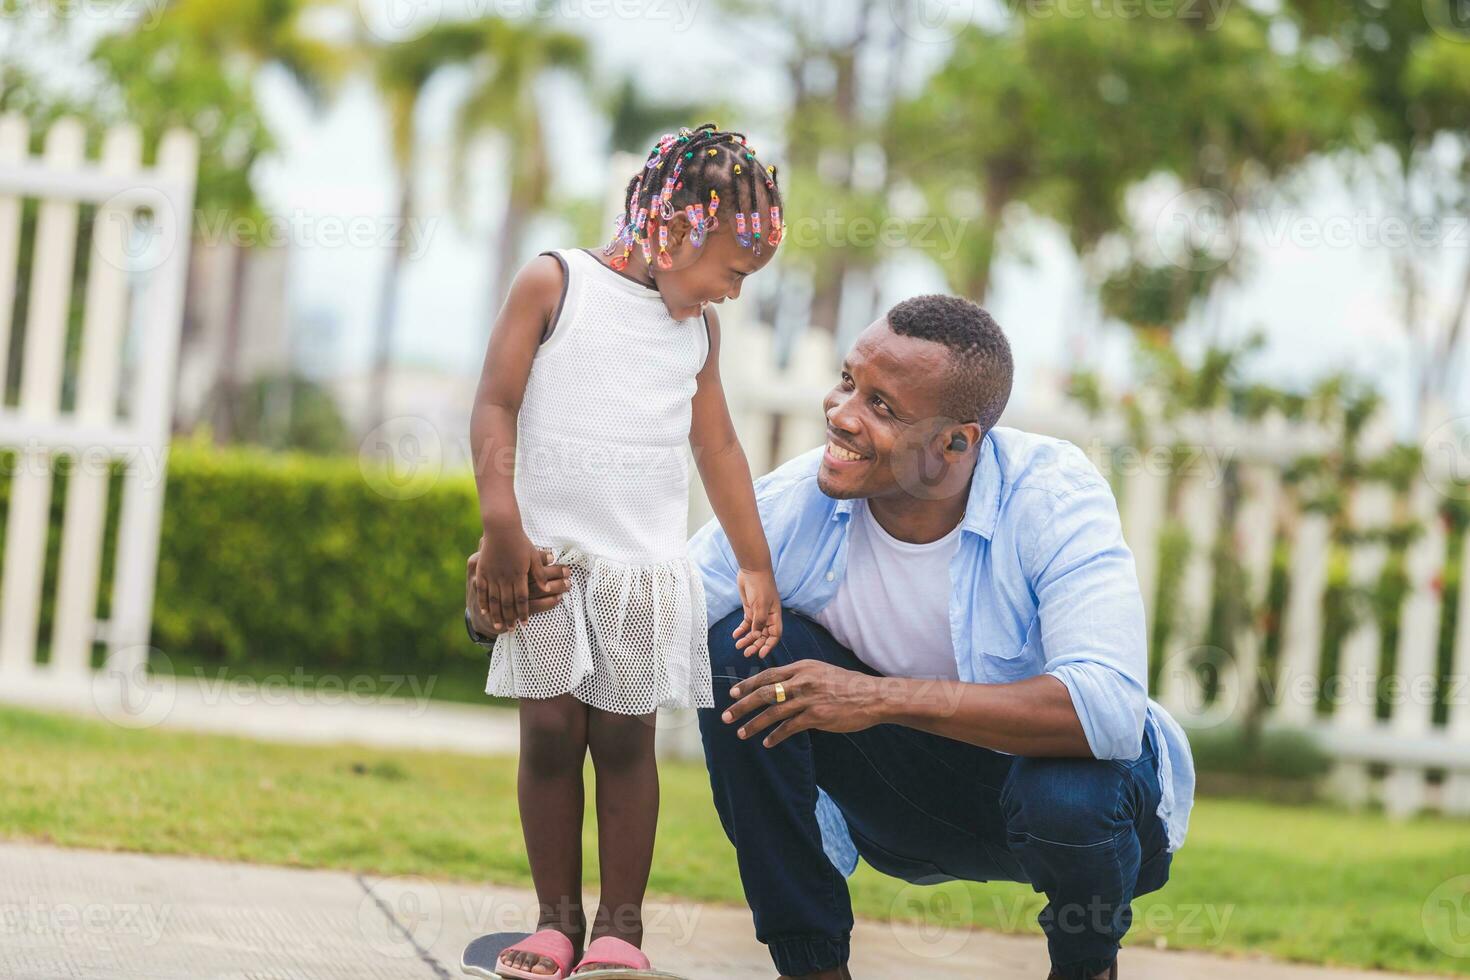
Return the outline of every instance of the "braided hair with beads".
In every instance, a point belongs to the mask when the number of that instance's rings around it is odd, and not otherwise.
[[[650,152],[645,165],[627,184],[625,211],[616,221],[613,238],[604,250],[613,268],[623,270],[636,244],[640,249],[646,263],[665,270],[673,265],[667,249],[669,221],[682,210],[690,226],[690,244],[700,248],[710,223],[715,219],[725,193],[733,207],[736,242],[761,254],[763,241],[771,247],[778,245],[786,230],[781,218],[781,199],[774,166],[763,167],[743,134],[718,130],[713,122],[663,135]],[[762,183],[768,204],[769,223],[763,226],[758,199]],[[653,242],[658,241],[657,258],[653,254]]]

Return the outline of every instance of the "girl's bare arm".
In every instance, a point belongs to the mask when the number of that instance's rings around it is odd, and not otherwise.
[[[518,272],[492,329],[471,416],[471,448],[483,528],[489,545],[479,564],[478,575],[485,605],[498,625],[525,620],[530,614],[527,576],[542,565],[532,559],[530,542],[525,539],[513,487],[518,415],[534,358],[561,297],[563,274],[558,259],[545,254],[532,260]]]
[[[719,372],[720,322],[712,309],[707,309],[710,343],[707,360],[697,379],[698,386],[693,402],[690,444],[711,507],[729,539],[740,568],[761,573],[770,569],[771,559],[766,538],[760,522],[748,461],[740,444],[730,415]]]

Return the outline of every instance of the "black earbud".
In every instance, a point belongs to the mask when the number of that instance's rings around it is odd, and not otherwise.
[[[949,445],[949,449],[953,451],[962,452],[966,450],[968,446],[968,441],[962,433],[957,433],[952,439]]]

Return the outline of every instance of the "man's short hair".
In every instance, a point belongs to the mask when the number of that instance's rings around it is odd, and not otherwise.
[[[945,412],[960,421],[977,421],[986,432],[995,425],[1007,404],[1012,389],[1014,368],[1010,346],[1000,327],[986,310],[969,300],[950,295],[930,294],[910,298],[895,305],[887,314],[887,323],[894,333],[942,344],[949,349],[951,368],[943,380]]]

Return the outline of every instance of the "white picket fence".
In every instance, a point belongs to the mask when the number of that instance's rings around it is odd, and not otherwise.
[[[104,133],[99,160],[86,159],[84,126],[75,119],[60,119],[45,133],[43,155],[31,157],[28,124],[18,116],[0,117],[0,375],[3,380],[13,330],[23,330],[18,405],[0,401],[0,448],[14,453],[0,593],[0,685],[6,699],[35,703],[74,700],[77,692],[99,691],[92,665],[94,645],[104,641],[119,697],[147,661],[174,381],[198,152],[192,134],[177,130],[162,137],[153,166],[143,167],[142,140],[136,128],[121,126]],[[70,456],[51,637],[39,637],[48,532],[57,461]],[[123,468],[110,619],[99,623],[97,614],[111,466]],[[68,344],[83,206],[93,206],[80,325],[80,351],[73,361]],[[28,258],[30,270],[24,324],[14,323],[18,275]],[[22,236],[24,202],[38,200],[33,238]],[[74,381],[75,400],[64,406],[63,384]]]
[[[1470,814],[1470,547],[1456,559],[1463,566],[1447,725],[1434,724],[1434,690],[1446,548],[1437,480],[1418,478],[1406,502],[1369,483],[1351,502],[1357,527],[1380,527],[1409,514],[1426,528],[1406,558],[1411,584],[1398,639],[1396,673],[1401,692],[1386,722],[1374,716],[1381,636],[1370,616],[1346,640],[1329,690],[1334,710],[1324,716],[1317,709],[1331,541],[1326,517],[1294,508],[1282,483],[1283,466],[1301,455],[1326,449],[1325,435],[1273,422],[1246,428],[1221,419],[1184,432],[1182,441],[1197,448],[1196,459],[1182,466],[1178,513],[1192,540],[1176,602],[1181,612],[1153,694],[1186,724],[1199,729],[1238,721],[1248,713],[1257,694],[1263,636],[1253,623],[1244,627],[1229,650],[1203,649],[1215,585],[1210,550],[1225,514],[1224,462],[1236,462],[1243,491],[1230,534],[1252,590],[1265,590],[1279,528],[1290,540],[1289,602],[1279,629],[1284,631],[1268,724],[1310,731],[1335,761],[1331,784],[1338,797],[1356,804],[1376,800],[1396,816],[1431,809]],[[740,433],[756,474],[776,465],[768,450],[774,419],[780,418],[782,460],[825,441],[821,397],[834,385],[839,358],[829,335],[811,331],[799,341],[784,370],[776,372],[772,331],[726,315],[722,370]],[[1159,584],[1160,540],[1173,468],[1165,447],[1128,453],[1134,465],[1119,465],[1113,449],[1132,445],[1122,423],[1101,423],[1055,408],[1036,418],[1008,412],[1001,424],[1069,439],[1110,472],[1144,595],[1151,605]],[[1352,560],[1352,581],[1365,585],[1376,580],[1387,554],[1383,544],[1356,547]],[[1206,703],[1195,664],[1208,651],[1219,665],[1218,693]],[[691,505],[691,527],[708,518],[708,505],[698,493]],[[1430,475],[1447,478],[1450,461],[1433,458]],[[1386,779],[1370,778],[1384,768]]]

